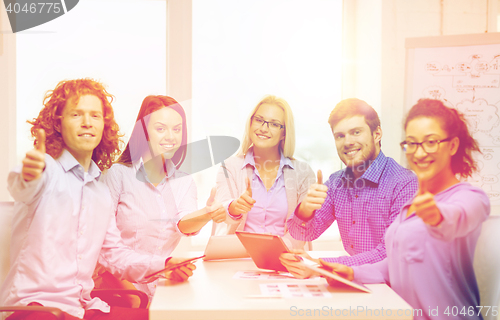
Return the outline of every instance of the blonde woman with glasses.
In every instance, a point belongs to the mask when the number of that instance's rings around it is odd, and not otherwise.
[[[310,184],[315,181],[315,176],[309,165],[293,158],[295,146],[295,132],[292,112],[290,107],[285,100],[272,95],[267,95],[254,107],[247,120],[245,132],[239,153],[225,161],[217,176],[217,196],[227,211],[226,223],[221,225],[226,228],[219,227],[213,232],[217,235],[232,234],[237,230],[258,233],[265,233],[283,236],[290,241],[295,249],[303,247],[304,242],[295,240],[288,235],[286,221],[306,194]]]

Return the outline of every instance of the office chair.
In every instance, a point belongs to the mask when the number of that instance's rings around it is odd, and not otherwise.
[[[140,305],[137,307],[141,309],[146,309],[149,302],[149,298],[147,294],[139,290],[123,289],[94,289],[91,293],[91,298],[98,297],[104,301],[112,306],[130,307],[128,300],[126,298],[127,295],[134,295],[140,297]]]

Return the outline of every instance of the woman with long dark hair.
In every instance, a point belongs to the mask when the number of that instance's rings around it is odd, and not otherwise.
[[[389,283],[393,289],[415,309],[422,310],[414,314],[415,319],[483,319],[479,310],[480,300],[473,265],[474,252],[481,229],[482,222],[486,220],[490,212],[490,201],[483,190],[458,179],[469,177],[478,167],[471,153],[479,151],[477,143],[470,134],[463,114],[452,108],[448,108],[440,100],[421,99],[409,112],[404,123],[406,138],[401,144],[410,166],[418,176],[420,187],[418,193],[402,208],[401,213],[386,231],[385,237],[387,252],[387,258],[377,263],[350,268],[344,265],[322,262],[325,268],[330,269],[349,279],[365,283]]]

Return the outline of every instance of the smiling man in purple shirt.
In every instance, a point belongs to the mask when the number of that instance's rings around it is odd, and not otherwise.
[[[339,102],[330,115],[329,120],[339,157],[347,168],[333,173],[325,184],[322,184],[321,172],[318,172],[318,183],[311,185],[305,198],[297,207],[293,215],[288,222],[289,232],[295,239],[309,241],[316,239],[337,219],[344,249],[351,255],[334,258],[323,258],[327,261],[340,263],[351,266],[382,261],[386,256],[384,237],[385,231],[398,215],[402,206],[414,195],[418,188],[417,178],[411,171],[402,167],[393,159],[385,156],[381,150],[381,142],[382,132],[379,118],[375,110],[364,101],[352,98]],[[297,277],[303,278],[311,275],[293,254],[283,254],[281,260],[288,270]]]

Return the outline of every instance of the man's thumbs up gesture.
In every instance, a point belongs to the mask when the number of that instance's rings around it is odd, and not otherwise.
[[[246,177],[246,183],[247,187],[240,197],[232,202],[229,207],[229,213],[234,216],[238,216],[242,214],[246,213],[251,210],[253,206],[256,201],[252,198],[252,192],[251,185],[250,181],[248,177]]]
[[[26,181],[31,181],[40,178],[45,167],[45,132],[43,129],[39,129],[36,138],[36,144],[35,148],[27,152],[25,157],[22,161],[23,165],[21,173],[22,178]]]
[[[300,205],[298,213],[299,218],[306,220],[310,218],[314,213],[315,210],[320,209],[326,198],[327,194],[328,187],[323,184],[323,179],[321,170],[318,170],[317,177],[317,183],[310,186],[306,196]]]

